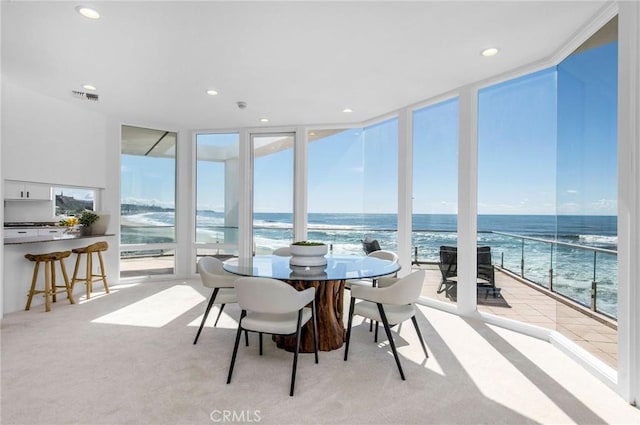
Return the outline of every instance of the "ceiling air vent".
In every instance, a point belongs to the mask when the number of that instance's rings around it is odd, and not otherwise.
[[[77,98],[80,99],[84,99],[92,101],[98,101],[99,99],[99,95],[97,94],[88,93],[79,91],[72,91],[72,95]]]

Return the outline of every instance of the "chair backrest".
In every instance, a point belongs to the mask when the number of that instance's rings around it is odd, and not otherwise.
[[[447,246],[440,246],[440,260],[439,267],[444,280],[457,275],[457,247]],[[477,270],[478,277],[493,280],[493,272],[491,248],[490,246],[484,246],[480,247],[477,247]]]
[[[487,280],[494,285],[495,277],[492,261],[492,257],[490,247],[481,247],[481,248],[478,248],[477,261],[477,276]],[[481,251],[479,250],[482,248],[486,248]]]
[[[388,299],[389,303],[400,305],[413,303],[418,300],[422,291],[426,274],[425,270],[418,270],[400,279],[388,287],[380,289],[383,290],[387,290],[392,293]]]
[[[242,309],[260,313],[267,313],[278,314],[294,312],[299,310],[312,301],[315,295],[315,288],[311,287],[300,292],[288,284],[279,280],[269,278],[251,277],[244,277],[239,279],[235,283],[236,291],[239,305]]]
[[[391,251],[383,250],[378,250],[372,252],[368,254],[368,256],[386,260],[391,261],[394,263],[396,263],[400,260],[397,254]]]
[[[374,240],[366,239],[362,241],[363,247],[363,249],[367,255],[375,251],[381,250],[381,248],[378,241]]]
[[[227,287],[233,287],[235,282],[239,277],[239,276],[229,273],[224,270],[222,261],[214,257],[207,256],[201,258],[198,262],[198,269],[203,285],[210,288],[214,288],[218,287],[222,288]]]
[[[281,247],[276,249],[275,249],[272,254],[278,256],[292,256],[290,247]]]
[[[445,280],[451,277],[457,276],[457,247],[447,246],[441,246],[439,254],[440,256],[439,268],[441,272],[443,280]]]

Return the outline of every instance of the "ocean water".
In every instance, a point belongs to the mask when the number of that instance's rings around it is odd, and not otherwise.
[[[554,290],[588,306],[592,303],[590,296],[593,280],[597,282],[597,310],[615,317],[617,313],[617,255],[593,250],[552,244],[500,234],[505,233],[605,250],[617,251],[617,217],[611,216],[479,215],[478,220],[478,246],[490,246],[494,264],[500,265],[547,288],[552,284]],[[308,239],[330,243],[334,254],[363,254],[362,241],[367,238],[378,240],[383,249],[397,251],[397,217],[393,214],[326,214],[310,213],[308,219],[309,224]],[[412,246],[420,261],[438,262],[440,245],[457,245],[457,216],[441,214],[413,214]],[[174,212],[150,212],[123,217],[122,243],[170,242],[174,240]],[[254,218],[254,240],[256,254],[268,254],[278,247],[287,246],[292,240],[292,213],[255,213]],[[196,238],[197,242],[237,244],[237,228],[224,228],[224,214],[210,211],[198,211]]]

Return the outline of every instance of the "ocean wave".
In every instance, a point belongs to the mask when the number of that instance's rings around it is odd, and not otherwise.
[[[578,241],[590,244],[595,244],[602,245],[600,244],[608,245],[612,245],[617,246],[618,240],[618,236],[590,235],[578,235]]]

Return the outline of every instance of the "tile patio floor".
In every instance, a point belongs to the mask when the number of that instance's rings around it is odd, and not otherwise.
[[[480,292],[478,296],[478,310],[507,318],[556,330],[566,337],[572,340],[589,352],[613,368],[617,368],[617,327],[615,321],[599,315],[593,318],[588,311],[582,312],[561,302],[538,290],[533,288],[496,268],[496,287],[501,288],[500,295],[497,299],[490,294],[485,300]],[[427,272],[422,293],[423,296],[451,303],[456,301],[446,297],[445,292],[437,293],[441,278],[437,265],[421,265]]]

